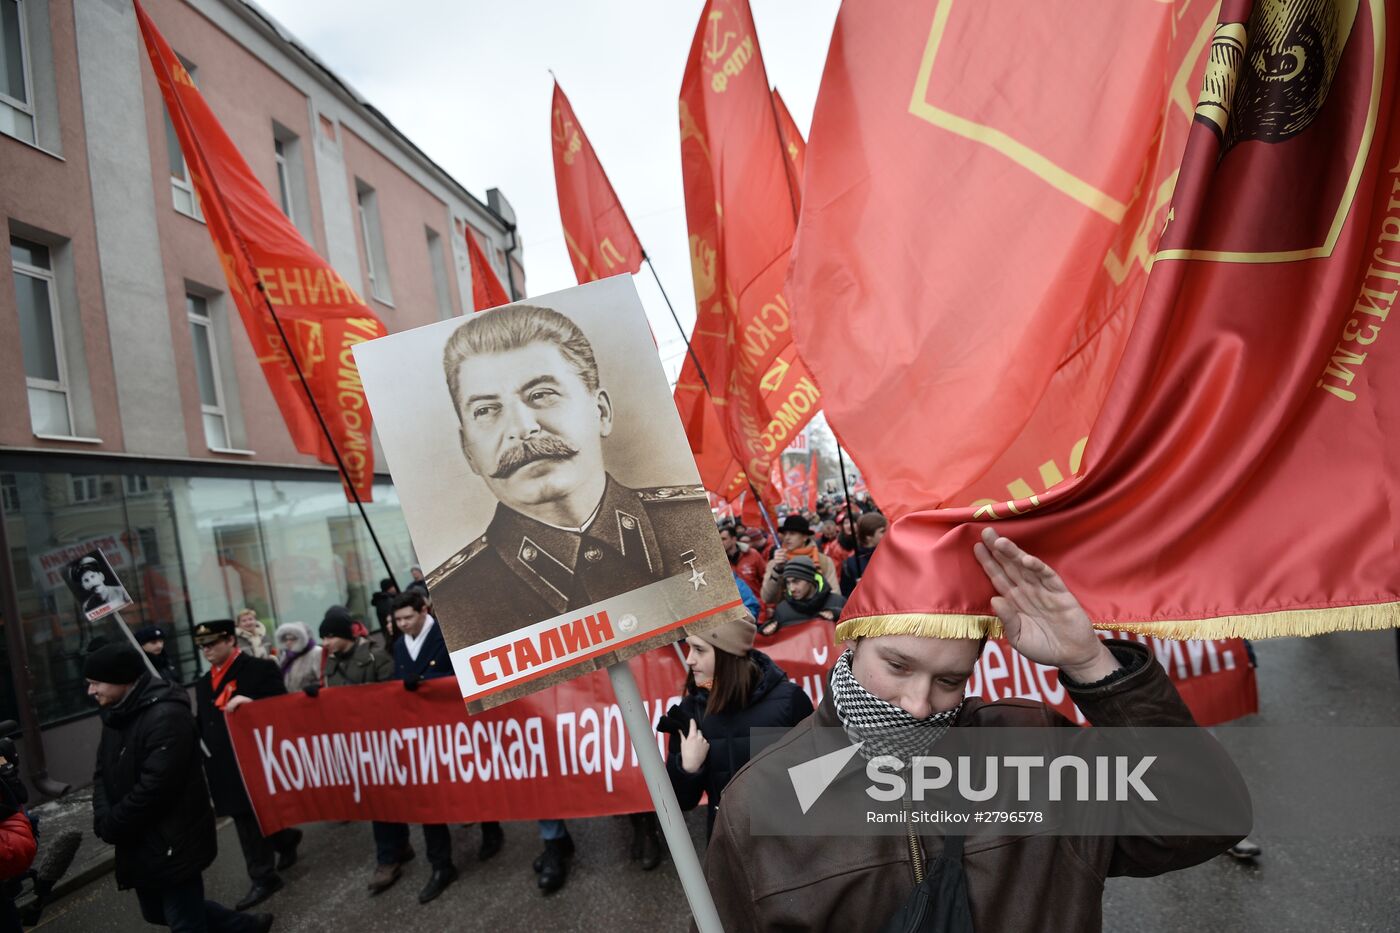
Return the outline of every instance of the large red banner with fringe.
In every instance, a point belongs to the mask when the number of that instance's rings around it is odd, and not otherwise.
[[[826,392],[828,420],[869,477],[877,501],[898,515],[842,616],[843,634],[910,631],[975,636],[992,624],[989,582],[971,555],[980,522],[987,521],[1057,569],[1098,627],[1182,638],[1299,635],[1400,623],[1400,566],[1393,554],[1400,518],[1380,504],[1400,500],[1399,368],[1385,327],[1400,286],[1400,113],[1396,103],[1400,2],[1298,3],[1121,3],[1110,17],[1086,0],[1049,0],[1045,3],[858,0],[842,6],[809,141],[802,221],[790,285],[802,354]]]
[[[228,717],[229,730],[249,794],[265,834],[293,824],[322,820],[375,820],[430,823],[602,816],[651,810],[652,805],[605,671],[596,672],[474,716],[466,716],[453,678],[425,682],[411,693],[398,682],[323,690],[314,699],[300,693],[246,704]],[[1141,639],[1152,647],[1201,724],[1209,726],[1257,711],[1256,684],[1241,641],[1188,643]],[[1055,669],[1029,663],[1001,641],[989,642],[968,690],[989,700],[1019,697],[1043,701],[1077,723],[1085,721],[1061,687]],[[825,693],[827,672],[840,650],[827,623],[813,622],[784,629],[759,645],[818,704]],[[653,723],[680,697],[686,674],[679,651],[665,647],[629,661]],[[664,756],[666,738],[657,736]]]

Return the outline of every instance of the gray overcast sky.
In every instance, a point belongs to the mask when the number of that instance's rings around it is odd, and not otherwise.
[[[562,236],[555,192],[549,123],[553,68],[688,331],[694,319],[677,124],[677,101],[681,78],[704,0],[506,0],[487,3],[482,0],[256,0],[468,189],[483,197],[487,188],[499,187],[514,206],[522,234],[529,293],[541,294],[576,285]],[[778,87],[803,133],[807,132],[839,0],[750,0],[770,84]],[[684,346],[645,267],[635,279],[673,380]]]

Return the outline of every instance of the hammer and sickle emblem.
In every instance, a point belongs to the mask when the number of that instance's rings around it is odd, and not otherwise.
[[[704,239],[696,235],[690,235],[692,273],[697,304],[703,302],[715,293],[716,287],[716,250]]]
[[[704,53],[711,63],[717,62],[728,54],[730,40],[735,37],[735,32],[725,30],[721,35],[720,22],[723,18],[723,12],[719,10],[712,10],[708,18],[711,30],[704,44]]]

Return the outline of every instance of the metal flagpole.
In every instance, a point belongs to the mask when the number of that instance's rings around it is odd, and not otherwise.
[[[707,394],[713,398],[711,387],[707,377],[694,351],[681,323],[654,267],[648,254],[643,248],[643,258],[651,272],[682,338],[684,342],[689,356],[695,367]]]
[[[836,445],[841,473],[842,485],[846,500],[846,510],[847,522],[850,534],[854,542],[857,559],[858,572],[863,575],[869,557],[860,557],[860,543],[858,538],[852,513],[854,503],[850,495],[845,462],[839,440]]]
[[[345,487],[349,490],[395,590],[399,588],[391,565],[382,547],[332,435],[312,392],[286,333],[260,278],[256,285],[273,320],[288,356],[292,362],[298,378],[322,432],[334,456]]]
[[[657,745],[656,736],[629,665],[621,661],[607,668],[620,708],[673,860],[699,933],[723,933],[723,929],[695,849]]]
[[[773,539],[775,547],[779,546],[778,533],[771,516],[765,506],[751,481],[748,487],[754,496],[761,515]],[[779,465],[781,471],[781,456],[780,454]]]

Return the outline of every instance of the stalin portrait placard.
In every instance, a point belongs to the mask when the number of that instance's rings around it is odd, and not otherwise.
[[[432,603],[469,709],[484,709],[745,615],[641,305],[630,277],[620,276],[397,334],[356,346],[355,357],[415,549],[426,568]]]

